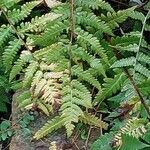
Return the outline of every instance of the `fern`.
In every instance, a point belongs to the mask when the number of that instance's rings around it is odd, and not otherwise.
[[[113,137],[114,135],[114,133],[110,132],[112,133],[107,134],[107,133],[103,135],[97,140],[92,144],[91,149],[92,150],[102,150],[100,149],[107,150],[112,150],[112,148],[109,142]]]
[[[1,0],[0,5],[0,7],[5,8],[5,7],[8,8],[12,7],[12,6],[20,1],[21,0]]]
[[[77,123],[79,119],[79,117],[84,115],[83,111],[82,110],[79,106],[79,105],[84,106],[87,108],[90,108],[91,106],[91,97],[89,93],[85,87],[79,82],[75,80],[71,80],[73,81],[68,85],[64,86],[63,91],[64,95],[62,100],[62,104],[61,108],[62,112],[62,116],[65,120],[64,124],[66,128],[68,137],[72,134],[73,130],[75,127],[73,123]],[[81,94],[78,94],[79,92],[80,89]],[[89,95],[86,95],[87,94]]]
[[[10,41],[9,44],[10,44],[5,50],[3,53],[3,57],[2,55],[3,59],[3,63],[6,68],[6,71],[9,71],[11,69],[14,59],[15,58],[17,53],[21,47],[21,41],[17,39],[13,40],[15,41]]]
[[[12,30],[11,26],[2,25],[0,29],[0,46],[2,46],[2,45],[11,35]]]
[[[47,29],[43,34],[38,37],[34,38],[33,36],[33,39],[35,39],[35,43],[39,45],[46,46],[49,44],[51,44],[50,41],[52,42],[55,41],[56,38],[66,29],[67,29],[68,25],[67,25],[68,23],[67,22],[63,23],[61,22],[57,22],[55,25],[55,21],[53,25],[48,28]]]
[[[18,107],[22,110],[26,109],[31,110],[35,104],[40,111],[51,118],[43,127],[36,132],[34,138],[39,139],[62,127],[66,127],[66,131],[68,138],[72,135],[76,125],[80,122],[92,126],[107,130],[108,125],[110,124],[109,129],[115,131],[101,137],[92,147],[93,150],[99,149],[110,150],[115,147],[124,149],[126,138],[124,134],[128,132],[130,140],[139,144],[139,140],[147,131],[147,121],[140,119],[141,116],[144,116],[145,110],[140,106],[141,102],[139,101],[138,92],[136,92],[135,86],[139,91],[148,106],[149,90],[149,57],[148,53],[149,45],[145,35],[149,32],[149,22],[145,16],[143,7],[141,13],[134,7],[122,10],[115,11],[109,3],[103,0],[75,0],[74,11],[71,15],[69,1],[57,2],[45,11],[41,10],[39,13],[34,8],[39,6],[42,1],[20,2],[17,0],[2,0],[0,3],[2,14],[0,17],[5,24],[0,27],[0,57],[3,61],[0,67],[9,79],[12,89],[16,89],[20,91],[17,96],[16,102]],[[99,113],[111,114],[113,109],[118,109],[118,118],[114,117],[113,121],[108,118],[98,118]],[[120,127],[120,130],[114,125],[118,119],[123,119],[117,122],[125,122],[125,125]],[[119,68],[129,69],[130,78],[125,76]],[[129,18],[132,23],[130,29],[126,29],[124,22]],[[134,86],[128,80],[133,77]],[[115,59],[114,51],[117,55],[122,57]],[[134,102],[133,111],[129,108]],[[142,33],[140,27],[142,21],[143,25]],[[132,119],[128,119],[128,112]],[[103,121],[108,119],[108,124]],[[53,112],[55,117],[51,116]],[[96,115],[92,115],[94,111]],[[131,117],[136,116],[136,118]]]
[[[34,74],[36,71],[38,67],[38,63],[34,61],[32,61],[26,70],[25,76],[23,80],[23,87],[29,86],[28,85],[30,82],[31,84],[32,78],[34,75]]]
[[[108,3],[103,0],[94,0],[91,4],[91,1],[89,0],[77,0],[75,4],[79,6],[87,7],[88,8],[97,9],[98,11],[99,8],[104,9],[111,12],[114,12],[113,8],[111,7],[109,3]]]
[[[73,66],[72,69],[72,74],[79,77],[79,80],[83,80],[84,82],[84,80],[88,82],[95,87],[100,90],[101,89],[101,85],[99,83],[89,72],[81,70],[83,69],[77,66]]]
[[[21,9],[13,9],[12,11],[8,11],[7,14],[9,18],[14,24],[19,22],[20,21],[25,19],[23,18],[26,18],[30,13],[34,7],[40,3],[40,1],[36,1],[32,2],[28,2],[22,6],[21,5]]]
[[[49,133],[60,128],[64,122],[65,121],[64,118],[62,118],[58,116],[56,117],[50,121],[47,122],[39,131],[35,133],[34,138],[38,140],[39,139],[45,136]]]
[[[12,81],[16,76],[18,74],[22,71],[24,65],[31,60],[32,60],[32,56],[31,53],[27,51],[23,51],[21,55],[20,54],[20,58],[16,61],[14,66],[13,66],[11,71],[10,74],[9,81]]]
[[[100,44],[96,37],[93,37],[93,35],[88,33],[89,32],[86,32],[78,28],[76,31],[78,34],[78,35],[77,39],[79,43],[83,48],[87,48],[87,46],[91,46],[91,49],[103,59],[105,63],[109,64],[109,62],[106,54],[105,53],[103,48]]]
[[[98,118],[98,117],[93,116],[95,115],[91,116],[93,115],[86,113],[83,114],[85,115],[80,117],[80,121],[85,123],[86,124],[87,124],[101,128],[106,129],[107,129],[108,126],[107,123],[104,122],[99,119]]]
[[[102,32],[107,33],[111,35],[112,35],[112,32],[108,25],[103,21],[102,21],[95,15],[93,14],[95,13],[81,12],[77,12],[77,14],[76,19],[78,24],[81,24],[86,27],[86,26],[90,26],[96,29],[96,30],[100,30]]]
[[[116,12],[111,13],[109,12],[108,11],[107,16],[102,15],[101,18],[101,19],[105,21],[110,28],[113,29],[116,27],[120,26],[119,25],[118,23],[122,23],[123,22],[132,14],[134,9],[135,9],[135,7],[131,7],[131,8],[124,10],[119,10],[116,14]]]
[[[122,140],[123,144],[122,145],[120,148],[122,150],[131,150],[135,149],[138,150],[142,149],[146,147],[148,147],[148,145],[144,143],[143,143],[137,139],[133,137],[126,134],[125,134],[123,135],[122,136]]]
[[[128,57],[130,58],[125,58],[117,61],[111,66],[112,68],[123,67],[130,66],[134,66],[136,59],[135,57]]]
[[[105,83],[103,84],[104,88],[103,87],[102,92],[100,91],[97,95],[95,100],[101,102],[106,98],[111,96],[117,92],[119,90],[120,90],[121,87],[124,81],[124,74],[119,74],[115,76],[114,79],[110,78],[106,78],[104,79]]]
[[[24,22],[26,23],[22,22],[19,27],[18,25],[17,28],[17,29],[20,34],[23,34],[30,31],[32,32],[36,31],[37,32],[43,31],[45,27],[46,23],[50,22],[50,21],[54,20],[60,16],[59,14],[49,13],[44,15],[43,15],[40,17],[36,16],[35,18],[32,18],[30,22]]]

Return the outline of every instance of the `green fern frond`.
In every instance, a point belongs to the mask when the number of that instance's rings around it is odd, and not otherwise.
[[[150,70],[145,67],[139,63],[137,65],[136,63],[135,70],[136,71],[140,73],[148,78],[150,77]]]
[[[47,135],[53,131],[58,129],[62,127],[63,125],[65,120],[64,119],[64,118],[58,116],[56,117],[53,119],[52,119],[45,124],[42,128],[35,133],[34,138],[37,139],[37,140],[42,138]]]
[[[138,54],[137,60],[141,62],[143,62],[147,64],[150,64],[150,56],[147,55],[141,52]]]
[[[139,40],[141,35],[140,32],[132,32],[129,34],[127,34],[121,37],[118,37],[112,38],[112,45],[115,46],[117,45],[118,46],[126,47],[127,46],[135,44],[139,44]]]
[[[35,18],[32,18],[30,22],[24,22],[26,23],[22,22],[20,25],[20,26],[17,27],[17,29],[20,34],[24,34],[26,32],[30,32],[28,31],[35,32],[33,31],[38,32],[43,31],[45,29],[45,25],[49,22],[50,22],[56,19],[62,15],[59,14],[50,13],[43,15],[40,17],[36,16]]]
[[[31,84],[33,76],[34,76],[34,74],[39,66],[37,65],[39,65],[38,62],[34,61],[31,61],[29,65],[25,71],[25,76],[23,80],[23,87],[26,87]]]
[[[65,19],[69,18],[70,14],[70,9],[68,3],[62,3],[62,4],[52,9],[53,12],[57,14],[62,14],[61,19],[63,20],[67,20]]]
[[[61,33],[68,28],[68,23],[67,21],[63,22],[56,21],[58,22],[55,23],[55,21],[53,25],[52,23],[52,26],[47,27],[47,28],[42,35],[38,36],[32,36],[32,38],[35,42],[34,43],[41,46],[47,46],[54,43],[54,42],[58,40],[56,40],[58,36],[60,36]]]
[[[61,43],[57,43],[53,44],[44,48],[41,49],[34,52],[34,54],[33,54],[36,59],[39,60],[43,58],[45,58],[47,62],[50,61],[48,57],[46,57],[49,53],[52,54],[50,53],[54,54],[52,53],[53,49],[55,53],[56,52],[59,56],[59,53],[57,53],[57,49],[58,50],[62,49]],[[52,59],[51,55],[50,56]]]
[[[127,134],[123,134],[122,137],[122,143],[120,148],[118,149],[123,150],[133,150],[134,149],[139,150],[143,149],[147,147],[149,147],[149,145],[142,142],[136,138],[132,136],[130,136]]]
[[[134,53],[138,52],[139,48],[140,47],[136,44],[131,44],[127,46],[123,46],[125,47],[119,45],[113,46],[112,47],[120,51],[125,51],[136,52]]]
[[[84,48],[87,49],[89,45],[91,47],[91,51],[92,50],[101,57],[104,62],[108,64],[109,64],[109,62],[106,54],[105,53],[104,49],[103,48],[100,44],[97,38],[93,36],[94,35],[87,33],[89,32],[85,32],[85,31],[78,28],[77,27],[76,31],[78,35],[77,38],[78,43]]]
[[[95,99],[97,101],[101,102],[106,98],[111,96],[121,89],[121,87],[125,80],[125,76],[123,73],[121,74],[116,75],[113,79],[111,78],[106,78],[104,79],[105,83],[103,84],[104,88],[102,88],[102,92],[100,91],[97,95]]]
[[[143,13],[137,11],[133,11],[130,15],[130,17],[136,20],[141,20],[139,21],[144,22],[145,16],[144,17]]]
[[[0,27],[0,45],[1,47],[3,43],[11,36],[12,28],[12,27],[8,25],[9,26],[3,25]]]
[[[23,20],[31,13],[32,9],[40,3],[42,2],[40,1],[34,1],[32,2],[28,2],[22,6],[21,7],[20,9],[13,9],[11,12],[10,9],[7,13],[8,17],[14,24],[19,22],[19,21]]]
[[[19,59],[17,60],[12,68],[11,73],[10,71],[9,81],[12,81],[16,76],[18,74],[22,71],[24,65],[30,61],[31,61],[33,57],[32,56],[31,52],[27,51],[22,51],[22,54],[21,54]]]
[[[76,65],[77,66],[73,66],[72,69],[72,74],[78,77],[80,79],[78,80],[83,80],[89,83],[98,89],[101,90],[101,85],[100,84],[94,76],[93,76],[88,72],[86,71],[82,71],[84,70],[80,67]]]
[[[29,90],[25,91],[21,92],[23,93],[19,92],[17,95],[16,100],[17,105],[21,104],[24,100],[28,99],[32,96],[31,95]]]
[[[116,61],[111,67],[112,68],[123,67],[130,66],[134,66],[135,62],[136,62],[136,58],[134,57],[127,57],[129,58],[124,58]]]
[[[68,137],[72,134],[74,127],[75,127],[73,123],[77,123],[79,119],[79,117],[85,115],[79,106],[87,106],[87,108],[89,108],[91,104],[91,96],[87,99],[88,94],[89,96],[91,94],[85,93],[84,94],[85,90],[87,92],[87,91],[86,87],[76,80],[72,80],[71,83],[66,83],[64,86],[64,90],[63,95],[64,95],[62,99],[62,104],[61,108],[62,112],[62,117],[66,119],[65,120],[64,124],[66,128]],[[77,90],[81,92],[81,94],[77,94],[76,91]],[[75,90],[75,94],[74,92]],[[80,88],[82,89],[79,89]],[[83,98],[85,99],[82,99]]]
[[[107,16],[104,16],[102,13],[101,19],[104,20],[111,29],[114,29],[119,26],[119,23],[121,23],[125,21],[128,17],[130,17],[136,7],[132,7],[124,10],[119,10],[116,14],[116,12],[111,13],[109,12],[108,11]]]
[[[6,68],[6,71],[9,71],[11,69],[14,59],[15,58],[17,53],[21,47],[21,41],[17,39],[14,39],[14,41],[10,41],[9,44],[9,45],[4,51],[2,57],[3,59],[3,63]]]
[[[78,63],[78,61],[83,60],[81,61],[85,61],[92,67],[88,69],[87,72],[90,72],[88,73],[93,74],[93,76],[97,74],[98,75],[103,74],[101,75],[106,76],[104,68],[101,62],[100,63],[100,59],[99,59],[94,56],[90,54],[83,48],[78,46],[79,45],[74,45],[72,48],[72,50],[73,62],[74,60],[77,65]]]
[[[138,85],[138,86],[140,90],[143,95],[148,97],[150,94],[150,79],[149,79],[147,80],[146,80]]]
[[[97,117],[91,114],[84,112],[84,115],[79,117],[79,120],[84,123],[89,125],[101,128],[106,129],[107,129],[108,125],[108,124],[104,122]]]
[[[0,3],[0,8],[8,8],[12,7],[12,6],[20,1],[21,0],[1,0]]]
[[[116,144],[118,144],[113,147],[118,147],[123,144],[121,143],[123,142],[122,139],[121,135],[124,134],[126,134],[133,137],[137,139],[138,138],[142,136],[144,135],[142,134],[145,134],[147,130],[146,129],[144,125],[148,122],[147,121],[146,119],[139,119],[135,117],[133,118],[128,120],[125,125],[121,128],[115,136],[114,135],[113,141],[116,141]]]
[[[94,9],[98,10],[99,8],[102,9],[112,12],[114,12],[114,10],[109,3],[103,0],[93,0],[91,3],[91,0],[76,0],[75,3],[76,5],[80,7],[80,6]]]
[[[107,26],[105,22],[100,20],[94,13],[84,12],[86,11],[82,12],[84,11],[80,12],[77,12],[76,17],[76,22],[79,24],[81,24],[86,27],[86,26],[90,26],[96,29],[96,30],[100,30],[102,32],[107,33],[111,35],[113,35],[112,31],[108,25]]]
[[[94,142],[91,146],[91,150],[112,150],[111,143],[110,142],[112,138],[113,140],[114,133],[112,132],[108,133],[103,134],[105,135],[100,136],[100,138]]]

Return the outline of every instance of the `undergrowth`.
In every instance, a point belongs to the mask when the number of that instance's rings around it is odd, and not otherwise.
[[[149,121],[150,113],[149,107],[150,81],[150,72],[149,68],[150,62],[149,50],[150,50],[149,42],[147,37],[150,30],[149,20],[150,16],[150,3],[145,2],[142,6],[135,6],[124,9],[115,9],[107,2],[103,0],[74,0],[63,2],[52,1],[49,12],[42,14],[42,12],[37,14],[35,10],[44,2],[40,1],[34,1],[26,2],[19,0],[0,0],[1,15],[0,18],[2,20],[0,30],[0,56],[2,60],[0,68],[4,70],[0,78],[0,85],[1,89],[7,92],[8,88],[19,93],[16,99],[17,106],[24,111],[27,110],[40,109],[47,117],[56,116],[51,119],[39,130],[35,133],[34,138],[38,140],[60,128],[65,127],[67,136],[68,137],[72,136],[76,125],[80,122],[103,131],[104,134],[95,142],[91,146],[91,150],[107,150],[111,149],[132,150],[144,149],[146,147],[150,147],[149,139],[150,127]],[[132,25],[129,29],[124,29],[124,25],[129,19]],[[0,103],[5,104],[2,100]],[[101,119],[98,115],[102,115]],[[6,106],[3,106],[4,111]]]

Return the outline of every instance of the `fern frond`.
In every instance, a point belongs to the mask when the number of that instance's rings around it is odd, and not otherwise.
[[[32,81],[31,85],[31,89],[35,87],[33,86],[36,86],[40,80],[41,80],[43,76],[43,72],[39,70],[35,73],[35,74]]]
[[[127,57],[129,58],[124,58],[116,61],[111,67],[112,68],[123,67],[130,66],[134,66],[135,62],[136,62],[136,58],[134,57]]]
[[[56,117],[53,119],[52,119],[45,124],[42,128],[35,133],[34,138],[37,139],[37,140],[42,138],[47,135],[53,131],[58,129],[62,127],[64,123],[65,120],[63,119],[65,118],[59,117],[58,116]]]
[[[12,7],[12,6],[20,1],[21,0],[1,0],[0,3],[0,8],[8,8]]]
[[[147,121],[145,120],[147,119],[139,119],[135,117],[136,118],[129,119],[125,125],[125,126],[121,128],[115,136],[113,140],[113,141],[117,141],[115,142],[118,144],[113,147],[117,147],[121,145],[122,144],[122,140],[121,136],[122,134],[126,134],[130,136],[132,136],[136,138],[140,137],[147,131],[144,125]]]
[[[21,104],[23,101],[31,97],[30,91],[28,90],[26,91],[21,92],[23,93],[19,93],[17,94],[16,101],[17,105]]]
[[[91,95],[85,102],[85,98],[83,99],[81,98],[86,97],[83,95],[88,93],[84,93],[83,92],[87,91],[86,87],[76,80],[72,80],[71,83],[66,84],[68,85],[64,85],[64,95],[62,99],[62,104],[61,108],[62,112],[62,117],[66,119],[65,120],[64,124],[66,128],[68,137],[72,134],[74,127],[75,127],[73,123],[77,123],[79,119],[79,117],[84,115],[83,112],[79,106],[79,105],[84,106],[87,106],[85,105],[86,103],[89,109],[89,103],[91,103]],[[81,91],[83,94],[76,94],[76,92],[74,93],[75,90]],[[79,89],[80,88],[82,89]]]
[[[93,13],[86,12],[84,11],[85,12],[81,11],[83,12],[78,12],[76,15],[76,22],[79,24],[81,24],[86,27],[86,26],[90,26],[96,29],[96,30],[100,30],[101,32],[108,33],[108,34],[113,35],[112,31],[108,25],[103,21],[102,21]]]
[[[131,44],[127,46],[125,46],[123,47],[119,45],[113,46],[111,46],[118,50],[123,51],[125,51],[136,52],[134,53],[138,52],[139,48],[140,47],[136,44]]]
[[[136,71],[140,73],[148,78],[150,77],[150,70],[145,67],[139,63],[137,65],[136,63],[135,70]]]
[[[108,133],[103,134],[105,135],[100,136],[100,138],[93,143],[91,147],[91,150],[112,150],[112,148],[110,142],[112,138],[113,140],[114,133],[112,132]]]
[[[141,35],[140,32],[132,32],[129,34],[127,34],[121,37],[118,37],[112,38],[112,45],[114,46],[118,45],[116,46],[120,46],[125,47],[130,45],[139,44],[139,40]]]
[[[103,48],[100,44],[97,38],[95,37],[92,36],[94,35],[87,33],[89,32],[85,32],[85,31],[78,28],[77,27],[76,31],[78,35],[77,38],[78,42],[83,48],[87,49],[88,46],[90,46],[93,51],[100,56],[105,63],[109,64],[109,62],[106,54],[105,53],[104,49]]]
[[[28,2],[22,6],[21,7],[20,9],[13,9],[11,12],[10,9],[7,13],[8,17],[14,24],[19,22],[19,21],[23,20],[31,13],[32,9],[40,3],[42,2],[40,1],[34,1],[32,2]]]
[[[54,42],[58,40],[56,40],[58,36],[60,36],[61,33],[68,28],[68,23],[67,21],[63,22],[65,23],[57,21],[56,23],[52,24],[52,26],[47,27],[47,28],[42,35],[38,36],[32,36],[32,38],[35,42],[34,43],[41,46],[47,46],[54,43]]]
[[[133,11],[130,15],[130,17],[136,20],[141,20],[139,21],[144,22],[145,17],[143,13],[137,11]]]
[[[143,95],[148,97],[150,94],[150,79],[149,79],[147,80],[146,80],[140,84],[138,86],[140,90]]]
[[[88,73],[93,74],[93,77],[96,73],[98,75],[103,74],[101,75],[106,76],[104,68],[101,62],[100,63],[100,59],[98,59],[92,55],[87,52],[84,48],[77,46],[79,45],[74,45],[72,48],[73,62],[74,60],[77,65],[78,63],[78,61],[83,60],[81,61],[85,61],[92,67],[88,69],[87,72],[90,72]]]
[[[136,138],[132,136],[130,136],[127,134],[123,134],[122,137],[122,143],[120,149],[123,150],[131,150],[136,149],[137,150],[144,149],[148,147],[149,147],[149,145],[142,142]]]
[[[137,60],[139,60],[137,61],[143,62],[147,64],[150,64],[150,56],[145,54],[141,52],[138,54]]]
[[[106,78],[104,79],[105,83],[103,84],[104,88],[102,88],[102,92],[100,91],[97,95],[95,99],[97,101],[101,102],[106,98],[111,96],[117,92],[119,90],[120,90],[121,87],[124,82],[125,75],[123,73],[121,74],[116,75],[113,79],[111,78]]]
[[[4,51],[3,56],[2,54],[3,62],[4,66],[6,67],[6,71],[10,70],[12,66],[14,59],[15,58],[17,53],[21,47],[21,41],[17,39],[14,39],[14,41],[11,41],[10,40],[9,45]]]
[[[60,14],[49,13],[44,15],[43,15],[40,17],[36,16],[35,18],[32,18],[30,22],[24,22],[26,23],[22,22],[20,25],[20,26],[17,27],[17,29],[20,34],[24,34],[26,32],[30,32],[28,31],[35,32],[33,31],[38,32],[39,30],[39,32],[45,29],[45,25],[49,22],[54,20],[61,16]]]
[[[98,89],[101,90],[101,85],[100,84],[95,77],[90,74],[90,73],[86,71],[82,71],[84,70],[78,66],[73,66],[72,69],[72,74],[78,77],[80,79],[78,80],[83,80],[89,83]]]
[[[42,112],[48,116],[50,115],[50,114],[49,110],[44,102],[40,101],[37,102],[38,107]]]
[[[3,43],[11,36],[12,28],[12,27],[8,25],[9,26],[3,25],[0,27],[0,45],[1,47]]]
[[[42,91],[41,91],[44,86],[45,86],[47,82],[45,78],[44,80],[43,77],[38,83],[36,86],[37,87],[33,87],[36,89],[30,89],[34,91],[30,91],[32,92],[34,97],[38,97]]]
[[[22,51],[22,54],[21,54],[19,59],[15,62],[15,64],[12,68],[11,73],[10,71],[9,81],[12,81],[16,76],[18,74],[22,71],[24,65],[30,61],[30,59],[31,61],[33,57],[32,56],[31,52],[27,51]]]
[[[84,115],[79,117],[79,120],[84,123],[89,125],[101,128],[106,129],[107,129],[108,125],[108,124],[104,122],[97,117],[91,114],[84,112]]]
[[[94,9],[98,10],[99,8],[102,9],[112,12],[114,12],[114,10],[109,3],[104,1],[105,0],[93,0],[91,3],[91,0],[76,0],[75,3],[76,5],[80,7],[80,6]]]
[[[121,23],[125,21],[128,17],[130,17],[136,7],[132,7],[124,10],[120,10],[116,13],[117,12],[109,13],[111,12],[107,12],[107,16],[104,16],[102,13],[101,19],[104,20],[111,29],[116,29],[114,28],[119,27],[119,23]]]
[[[37,69],[39,64],[37,64],[39,63],[35,61],[31,61],[29,65],[25,71],[25,76],[23,80],[23,87],[26,87],[31,84],[32,80],[33,77],[35,72],[36,72]]]

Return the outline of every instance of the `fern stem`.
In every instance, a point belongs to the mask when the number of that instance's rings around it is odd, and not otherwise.
[[[136,54],[135,64],[134,65],[133,78],[134,80],[135,75],[135,71],[136,73],[135,69],[136,65],[137,65],[137,61],[139,54],[142,41],[144,31],[147,19],[150,13],[150,10],[149,10],[143,22],[143,25],[140,38],[138,48],[138,50]]]
[[[69,56],[70,57],[69,62],[69,71],[70,83],[72,79],[71,77],[72,73],[71,69],[72,65],[72,51],[71,50],[74,37],[75,26],[74,15],[74,0],[70,0],[70,42],[68,50]]]
[[[21,37],[18,32],[13,23],[8,17],[4,9],[2,7],[1,10],[8,22],[10,24],[18,38],[23,44],[28,51],[30,51],[30,48],[28,46]]]

